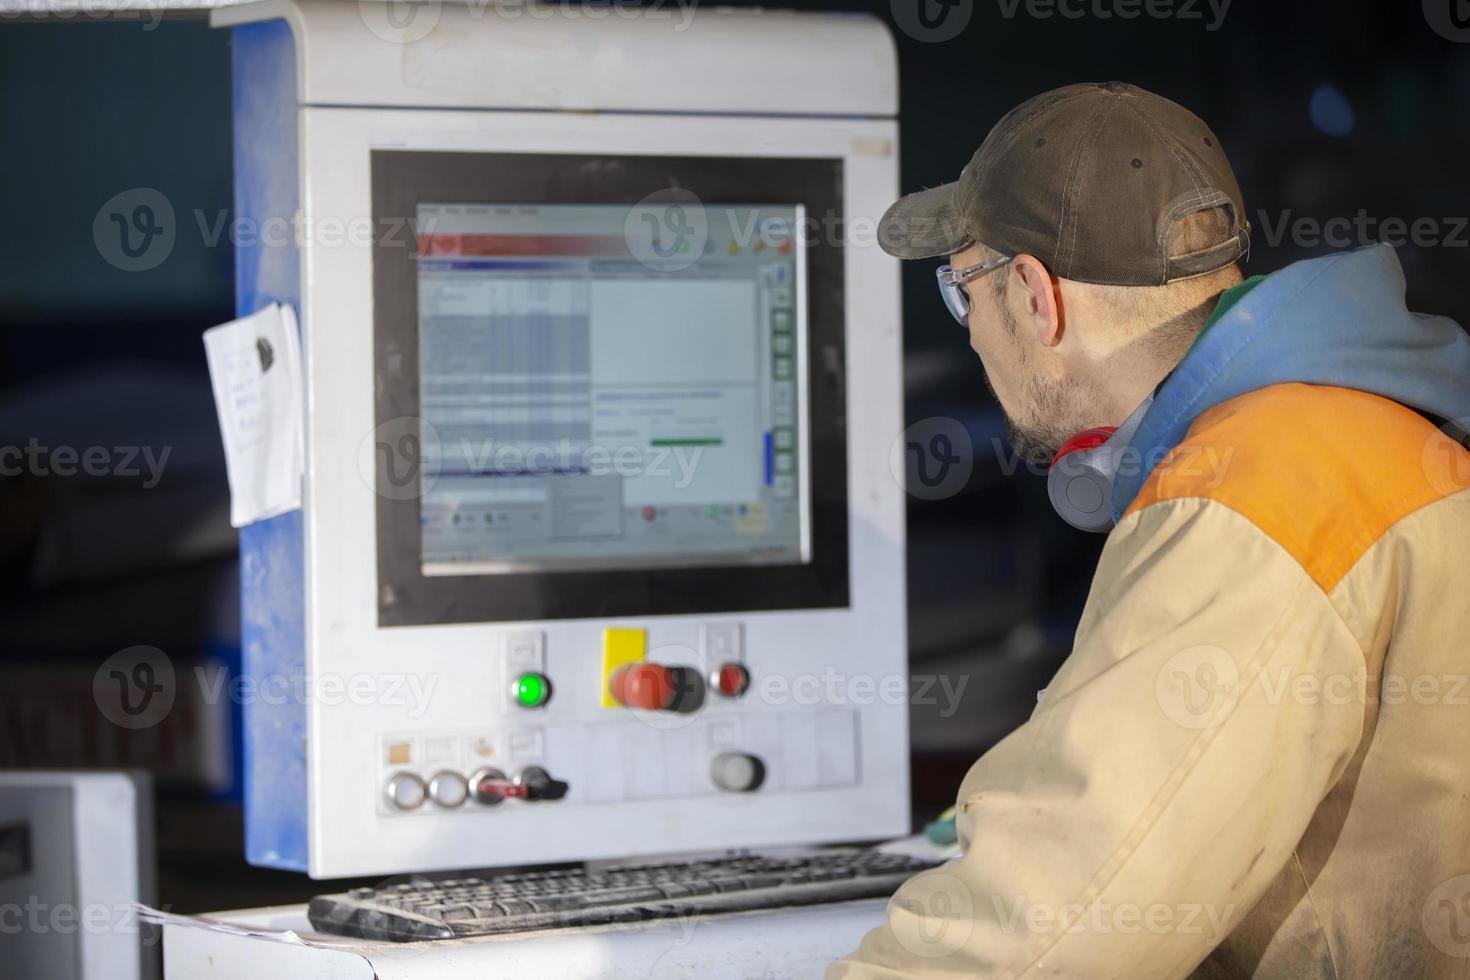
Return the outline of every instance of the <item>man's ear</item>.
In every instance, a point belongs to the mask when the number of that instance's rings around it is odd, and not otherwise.
[[[1044,347],[1054,347],[1060,344],[1064,330],[1064,315],[1058,281],[1037,258],[1028,254],[1019,254],[1013,260],[1012,265],[1022,285],[1026,312],[1036,333],[1038,343]]]

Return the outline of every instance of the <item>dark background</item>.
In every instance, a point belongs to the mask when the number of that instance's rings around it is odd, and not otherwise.
[[[0,445],[146,446],[171,453],[158,486],[134,477],[0,476],[0,767],[140,764],[160,773],[160,900],[184,912],[301,899],[321,887],[298,876],[244,868],[237,786],[211,769],[200,739],[211,719],[188,715],[167,731],[131,741],[97,720],[89,689],[96,667],[113,652],[142,643],[164,650],[179,667],[238,663],[236,544],[199,333],[233,316],[232,252],[226,238],[211,248],[205,235],[232,207],[229,35],[196,18],[108,24],[77,16],[68,22],[0,20],[0,213],[9,232],[0,237]],[[1233,2],[1217,30],[1207,4],[1192,4],[1198,18],[1043,19],[978,0],[958,38],[932,43],[896,30],[902,76],[902,178],[908,190],[952,180],[1000,114],[1039,91],[1080,80],[1133,81],[1193,108],[1217,131],[1237,170],[1257,235],[1247,273],[1266,272],[1333,247],[1271,233],[1284,219],[1354,217],[1433,219],[1440,242],[1402,246],[1411,307],[1469,322],[1470,186],[1470,46],[1437,35],[1418,2]],[[956,712],[914,707],[915,819],[946,807],[968,763],[1023,719],[1068,647],[1102,540],[1071,531],[1052,515],[1036,475],[1007,476],[1001,421],[963,336],[936,300],[930,263],[910,263],[903,272],[908,419],[958,418],[974,442],[974,471],[963,493],[940,502],[911,501],[909,571],[913,672],[967,678]],[[169,259],[153,271],[126,273],[105,262],[93,241],[92,220],[109,197],[133,187],[156,187],[174,203],[179,239]],[[791,0],[771,6],[870,11],[892,23],[890,0]]]

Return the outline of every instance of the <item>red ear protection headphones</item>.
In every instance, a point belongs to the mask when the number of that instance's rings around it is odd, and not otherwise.
[[[1154,400],[1151,394],[1128,418],[1121,427],[1098,427],[1078,434],[1064,444],[1053,459],[1048,475],[1048,494],[1055,511],[1071,525],[1083,531],[1108,532],[1113,526],[1111,501],[1113,483],[1132,437]]]

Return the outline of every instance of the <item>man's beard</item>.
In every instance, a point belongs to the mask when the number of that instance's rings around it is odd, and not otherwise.
[[[1007,413],[1005,419],[1008,436],[1014,452],[1025,461],[1038,466],[1049,466],[1064,443],[1077,433],[1058,425],[1044,423],[1022,424]],[[1056,418],[1060,413],[1065,400],[1065,386],[1048,380],[1040,385],[1032,385],[1032,402],[1039,416]]]
[[[1001,407],[1009,441],[1013,450],[1022,460],[1037,466],[1049,466],[1064,443],[1078,433],[1057,422],[1022,423],[1010,415],[1001,402],[982,364],[982,372],[992,396]],[[1024,383],[1026,400],[1037,419],[1061,419],[1067,416],[1066,408],[1071,387],[1066,383],[1044,378],[1028,377]],[[1000,311],[1004,327],[1013,338],[1018,336],[1020,325],[1013,312],[1001,303]]]

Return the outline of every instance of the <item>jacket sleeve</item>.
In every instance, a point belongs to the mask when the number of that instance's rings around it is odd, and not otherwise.
[[[1124,518],[1106,545],[1073,649],[1031,719],[973,765],[957,796],[962,856],[906,882],[889,904],[886,924],[870,932],[853,955],[830,968],[828,978],[961,977],[1185,977],[1228,935],[1288,863],[1315,810],[1347,766],[1363,731],[1364,656],[1325,594],[1292,556],[1237,512],[1204,498],[1162,501]]]

